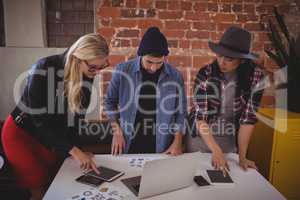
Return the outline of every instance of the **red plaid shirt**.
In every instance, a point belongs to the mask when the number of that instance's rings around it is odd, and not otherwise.
[[[222,95],[220,91],[221,86],[225,83],[224,75],[219,69],[218,65],[216,61],[211,64],[207,65],[200,69],[198,73],[195,81],[194,98],[194,109],[197,120],[205,120],[209,125],[212,121],[216,120],[219,115]],[[249,85],[248,89],[237,89],[235,96],[233,104],[233,109],[234,119],[236,123],[243,124],[254,124],[257,122],[256,113],[259,106],[260,102],[263,92],[263,79],[264,75],[261,69],[255,66],[251,77],[248,76]],[[240,81],[248,81],[243,79],[237,79],[237,88],[241,85]],[[247,66],[239,66],[242,67],[249,67]]]

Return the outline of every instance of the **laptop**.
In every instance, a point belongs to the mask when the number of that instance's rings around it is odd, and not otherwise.
[[[197,168],[197,163],[199,160],[200,152],[194,153],[188,153],[178,156],[159,160],[155,160],[146,162],[143,168],[142,176],[138,176],[120,180],[128,187],[129,191],[130,190],[140,199],[153,196],[187,187],[193,184],[193,179],[195,175]]]

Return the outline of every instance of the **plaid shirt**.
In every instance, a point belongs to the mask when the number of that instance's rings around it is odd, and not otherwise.
[[[219,69],[217,62],[216,61],[211,64],[207,65],[200,69],[198,73],[195,81],[194,98],[193,105],[194,103],[194,112],[198,120],[203,120],[210,124],[217,119],[220,114],[220,111],[222,94],[220,89],[226,82],[224,75]],[[261,69],[257,67],[255,67],[251,77],[248,77],[250,82],[249,89],[245,90],[240,87],[239,88],[240,84],[237,79],[237,88],[234,99],[233,104],[233,114],[235,123],[242,124],[255,124],[257,121],[256,114],[255,114],[259,106],[260,102],[263,92],[263,80],[264,75]],[[240,66],[243,67],[249,67],[247,66]]]

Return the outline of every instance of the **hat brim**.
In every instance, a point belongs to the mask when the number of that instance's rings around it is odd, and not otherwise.
[[[234,58],[238,58],[254,60],[258,59],[260,57],[257,54],[251,53],[246,54],[239,52],[234,51],[216,43],[209,41],[208,44],[209,48],[214,52],[220,55],[221,55]]]

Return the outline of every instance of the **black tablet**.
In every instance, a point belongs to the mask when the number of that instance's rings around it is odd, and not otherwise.
[[[78,182],[89,185],[97,187],[96,186],[102,185],[101,184],[105,181],[103,180],[102,180],[93,176],[85,175],[83,175],[75,179]]]
[[[100,174],[98,174],[92,170],[86,173],[86,175],[93,176],[100,179],[105,181],[110,182],[116,179],[124,174],[124,172],[122,172],[109,168],[101,166],[97,167],[97,168],[100,172]]]
[[[207,170],[207,173],[212,184],[223,184],[225,185],[232,184],[234,183],[232,179],[228,173],[224,176],[222,171],[220,170]]]

